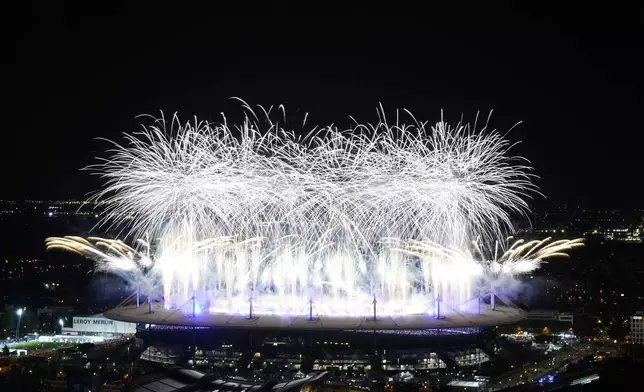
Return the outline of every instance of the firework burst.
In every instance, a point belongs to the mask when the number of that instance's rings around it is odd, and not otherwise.
[[[343,131],[331,126],[311,128],[305,137],[287,129],[276,113],[286,117],[283,109],[262,108],[260,117],[245,104],[247,114],[240,126],[199,122],[180,123],[176,116],[169,121],[162,116],[135,134],[125,134],[125,144],[114,144],[109,157],[88,169],[105,178],[105,187],[93,196],[108,207],[102,224],[123,231],[126,237],[154,239],[141,242],[137,251],[116,240],[82,239],[69,237],[48,239],[48,248],[72,250],[98,260],[98,270],[118,270],[157,283],[145,287],[160,286],[166,307],[171,308],[195,296],[212,311],[232,312],[252,298],[259,313],[296,313],[314,300],[319,313],[358,315],[369,313],[374,297],[387,314],[427,312],[438,294],[455,309],[466,310],[476,281],[491,273],[511,276],[537,267],[540,260],[558,254],[574,244],[557,242],[545,247],[531,242],[513,247],[495,262],[476,261],[466,250],[475,237],[489,244],[512,230],[512,218],[529,210],[525,199],[536,193],[528,161],[508,154],[513,145],[496,131],[460,123],[451,126],[442,120],[433,127],[410,116],[410,124],[388,124],[382,109],[377,124],[360,124]]]

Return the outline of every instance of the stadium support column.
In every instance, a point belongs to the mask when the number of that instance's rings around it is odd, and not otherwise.
[[[442,297],[440,293],[437,295],[436,302],[436,308],[437,310],[436,315],[436,319],[440,319],[441,318],[441,314],[440,312],[441,310],[440,305],[442,301]]]
[[[313,321],[313,301],[311,297],[309,300],[309,321]]]
[[[136,296],[136,308],[139,308],[140,304],[140,289],[137,285]]]
[[[196,297],[194,294],[191,299],[192,305],[192,317],[195,318],[196,316]]]
[[[492,310],[495,310],[495,289],[493,288],[492,290],[491,297],[490,301]]]
[[[252,294],[249,300],[249,320],[252,320],[253,318],[253,299]]]
[[[151,297],[149,294],[147,299],[148,305],[148,313],[153,313],[152,310],[152,302]]]
[[[373,301],[373,321],[377,321],[377,302],[376,297],[374,294]]]

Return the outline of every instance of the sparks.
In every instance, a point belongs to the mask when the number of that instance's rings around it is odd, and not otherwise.
[[[489,244],[512,230],[512,214],[524,214],[528,209],[526,199],[537,192],[526,160],[508,154],[513,145],[495,131],[459,123],[452,127],[442,120],[433,127],[410,116],[412,125],[388,124],[381,109],[377,124],[361,124],[343,131],[331,126],[314,128],[302,138],[275,119],[273,108],[261,109],[261,117],[245,105],[247,115],[240,126],[200,122],[180,123],[176,115],[168,122],[163,116],[134,134],[125,134],[125,144],[114,144],[110,157],[88,169],[104,178],[106,186],[93,197],[108,206],[102,224],[121,232],[129,239],[151,238],[132,248],[117,240],[70,237],[47,239],[47,248],[68,250],[97,260],[97,269],[136,277],[136,286],[158,291],[168,310],[196,297],[209,312],[236,312],[251,300],[257,314],[300,314],[314,301],[317,313],[354,316],[369,314],[375,300],[382,314],[431,313],[437,296],[451,308],[466,312],[473,304],[473,287],[487,274],[516,275],[537,268],[542,260],[560,255],[580,243],[558,241],[546,246],[533,242],[514,246],[493,263],[475,259],[467,249],[476,237]]]

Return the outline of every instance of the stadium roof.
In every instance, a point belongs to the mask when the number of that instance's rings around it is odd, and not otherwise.
[[[414,314],[398,316],[391,316],[383,315],[374,320],[372,316],[367,317],[337,316],[320,315],[312,318],[306,315],[260,315],[254,314],[252,318],[246,313],[229,314],[225,313],[205,313],[193,315],[184,313],[178,309],[166,309],[162,303],[154,303],[151,310],[147,306],[121,305],[104,313],[107,318],[120,321],[156,325],[180,325],[202,327],[212,327],[242,329],[297,329],[320,330],[404,330],[437,329],[492,326],[517,322],[525,319],[527,313],[515,307],[497,305],[494,309],[488,304],[481,305],[481,314],[466,314],[458,312],[454,312],[438,319],[432,315],[424,314]]]

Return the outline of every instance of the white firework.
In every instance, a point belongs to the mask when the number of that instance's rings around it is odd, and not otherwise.
[[[534,240],[528,241],[522,240],[518,240],[500,255],[498,255],[498,244],[493,258],[486,263],[489,270],[488,276],[514,276],[527,273],[539,268],[541,264],[552,258],[568,258],[569,256],[567,252],[583,246],[583,239],[565,240],[565,239],[553,241],[551,237],[541,240]]]
[[[161,286],[166,307],[176,306],[195,296],[212,311],[233,312],[253,297],[256,313],[298,313],[314,300],[318,313],[357,315],[370,313],[374,297],[386,314],[425,312],[437,295],[461,310],[471,298],[473,285],[489,268],[451,249],[466,249],[475,237],[491,243],[512,230],[512,215],[526,213],[528,206],[524,199],[537,192],[524,159],[509,155],[512,144],[497,132],[459,123],[452,127],[442,121],[431,127],[412,118],[411,125],[388,124],[381,109],[378,124],[361,124],[344,131],[330,126],[314,128],[302,138],[276,120],[272,109],[263,110],[261,118],[246,105],[247,115],[241,125],[232,128],[225,120],[215,125],[199,121],[181,124],[175,115],[169,123],[162,117],[137,133],[125,135],[126,145],[115,144],[110,157],[89,168],[106,179],[105,187],[94,196],[107,206],[104,223],[124,231],[129,237],[155,239],[144,250],[155,262],[147,276]],[[70,249],[89,255],[114,269],[118,264],[131,265],[121,257],[123,243],[103,255],[97,254],[92,247],[67,245]],[[61,239],[49,241],[50,247],[60,247]],[[133,256],[131,261],[144,260],[142,256]],[[500,268],[503,275],[516,273]]]

